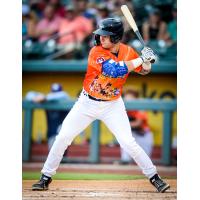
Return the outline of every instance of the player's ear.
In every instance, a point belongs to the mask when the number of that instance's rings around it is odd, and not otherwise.
[[[94,37],[94,44],[95,46],[99,46],[100,44],[100,35],[95,34]]]

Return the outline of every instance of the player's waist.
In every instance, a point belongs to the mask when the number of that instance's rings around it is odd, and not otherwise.
[[[84,93],[82,94],[86,96],[90,99],[96,101],[108,101],[110,100],[99,99],[94,97],[90,95],[83,89],[82,93]]]

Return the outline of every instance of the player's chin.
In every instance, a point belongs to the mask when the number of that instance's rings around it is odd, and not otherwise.
[[[110,45],[106,44],[102,44],[102,47],[106,49],[110,49],[112,47]]]

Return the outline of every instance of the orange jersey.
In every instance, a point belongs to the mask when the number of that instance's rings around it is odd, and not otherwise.
[[[120,43],[120,49],[119,47],[118,57],[117,57],[108,50],[100,46],[96,46],[92,48],[89,54],[88,61],[88,66],[86,75],[84,80],[83,87],[86,92],[90,95],[96,98],[106,100],[114,100],[120,97],[122,92],[122,88],[125,83],[129,73],[127,74],[123,77],[113,78],[105,76],[102,73],[102,62],[111,59],[117,62],[122,61],[129,61],[138,58],[139,56],[135,50],[129,46],[122,43]],[[140,71],[141,67],[141,66],[137,68],[136,72]]]

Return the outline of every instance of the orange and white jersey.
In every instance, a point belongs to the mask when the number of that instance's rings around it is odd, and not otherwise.
[[[117,57],[112,53],[108,50],[105,49],[101,46],[96,46],[92,48],[89,54],[88,61],[88,66],[86,75],[84,80],[83,87],[86,92],[90,95],[98,99],[109,100],[114,100],[120,97],[122,92],[122,88],[125,83],[129,73],[122,77],[117,77],[117,78],[105,76],[102,73],[102,63],[107,60],[111,59],[117,62],[122,61],[127,61],[135,59],[139,57],[139,56],[135,50],[129,46],[122,43],[120,43],[120,49],[119,47],[118,57]],[[141,70],[141,66],[135,70],[135,72],[139,72]]]

